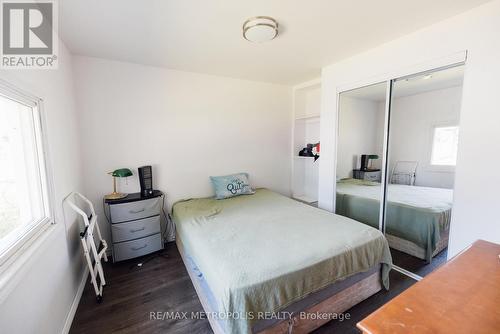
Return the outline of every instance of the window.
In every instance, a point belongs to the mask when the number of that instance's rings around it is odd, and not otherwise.
[[[0,87],[0,265],[51,220],[48,197],[48,186],[46,168],[42,140],[42,131],[38,100],[24,95],[10,88],[5,88],[2,83]]]
[[[431,160],[431,165],[446,166],[456,166],[457,154],[458,143],[459,127],[457,126],[447,126],[443,127],[434,127]]]

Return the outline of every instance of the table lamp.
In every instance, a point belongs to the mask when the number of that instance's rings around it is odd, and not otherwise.
[[[373,160],[378,159],[379,159],[379,156],[377,155],[368,155],[368,158],[370,162],[370,166],[369,169],[373,169]]]
[[[118,193],[116,190],[116,177],[126,177],[131,176],[133,175],[130,169],[126,168],[121,168],[109,173],[113,178],[113,191],[111,194],[105,195],[105,199],[120,199],[125,197],[129,194],[123,193]]]

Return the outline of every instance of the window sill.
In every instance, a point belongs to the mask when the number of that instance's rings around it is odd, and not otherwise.
[[[0,265],[0,304],[2,304],[7,297],[22,279],[25,276],[22,274],[29,270],[29,263],[30,259],[34,259],[40,248],[49,238],[51,236],[53,236],[57,225],[50,223],[45,223],[27,240],[23,244]]]

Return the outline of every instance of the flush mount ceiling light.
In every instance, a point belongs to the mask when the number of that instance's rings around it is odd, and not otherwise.
[[[245,21],[243,25],[243,37],[248,41],[260,43],[272,40],[277,37],[278,33],[278,22],[271,17],[265,16],[256,16]]]

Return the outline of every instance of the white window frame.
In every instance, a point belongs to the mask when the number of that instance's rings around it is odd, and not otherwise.
[[[456,163],[453,165],[438,165],[432,163],[432,159],[434,148],[434,144],[435,130],[436,128],[457,127],[459,128],[459,134],[460,132],[460,126],[458,121],[448,121],[450,122],[445,122],[437,124],[432,125],[430,131],[430,146],[428,160],[428,165],[427,170],[434,172],[438,172],[451,173],[455,172],[456,167]],[[458,153],[458,147],[457,149],[457,155]]]
[[[42,194],[42,199],[44,211],[44,217],[36,222],[31,223],[29,229],[21,236],[8,248],[0,254],[0,273],[4,272],[21,255],[32,246],[35,241],[47,230],[50,225],[55,224],[55,219],[52,174],[50,169],[45,117],[43,107],[43,103],[42,99],[20,89],[3,80],[0,80],[0,95],[6,98],[17,102],[32,108],[35,133],[35,137]]]

